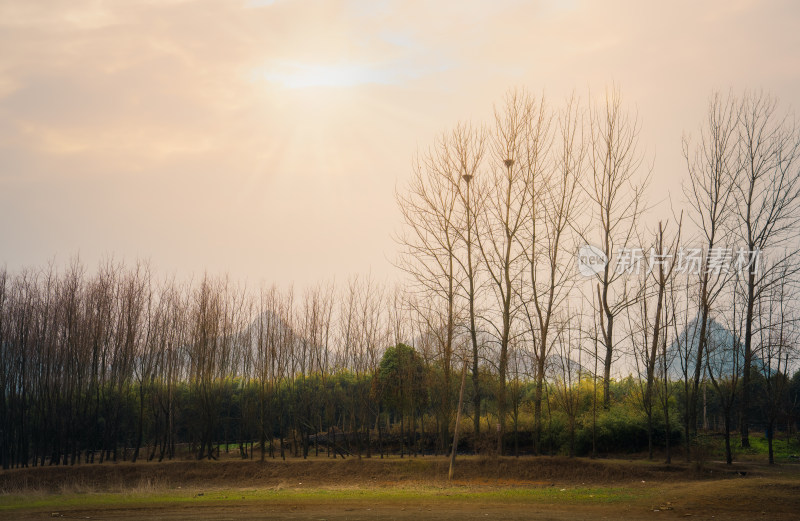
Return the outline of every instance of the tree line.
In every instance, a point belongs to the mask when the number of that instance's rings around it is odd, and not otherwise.
[[[157,278],[147,264],[103,263],[91,274],[82,263],[0,272],[0,457],[3,467],[176,457],[176,447],[188,444],[196,458],[212,458],[234,442],[243,457],[283,457],[325,450],[328,455],[451,452],[454,430],[465,433],[459,445],[476,452],[593,454],[644,444],[651,456],[680,442],[688,459],[699,433],[709,427],[724,434],[727,461],[732,461],[731,437],[737,430],[746,448],[751,425],[765,430],[771,451],[774,432],[795,427],[797,408],[797,308],[800,135],[793,116],[766,93],[713,94],[698,135],[683,137],[685,165],[681,211],[647,202],[648,181],[657,173],[639,142],[640,120],[623,104],[619,89],[609,89],[605,96],[586,103],[573,96],[557,107],[523,90],[509,91],[487,124],[460,123],[415,155],[410,182],[396,194],[403,219],[397,265],[406,276],[395,288],[356,276],[340,287],[324,283],[301,292],[273,287],[252,290],[223,277],[204,276],[196,283]]]

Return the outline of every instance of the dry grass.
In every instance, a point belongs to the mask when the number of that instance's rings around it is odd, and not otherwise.
[[[321,459],[255,462],[245,461],[142,463],[129,463],[22,469],[0,472],[0,516],[13,513],[17,519],[33,519],[55,512],[71,516],[141,518],[144,514],[155,519],[218,519],[236,511],[236,518],[259,519],[268,510],[275,518],[289,514],[296,519],[373,519],[378,509],[389,519],[439,518],[463,521],[488,512],[499,518],[528,519],[533,511],[547,519],[598,518],[651,519],[655,510],[663,517],[724,518],[746,519],[756,516],[769,519],[795,519],[800,491],[800,465],[769,466],[747,463],[730,467],[710,462],[701,474],[685,464],[667,465],[639,460],[599,460],[535,457],[497,459],[473,457],[459,458],[455,481],[446,481],[447,461],[443,458],[428,458],[340,460]],[[296,517],[298,508],[307,512],[308,517]]]
[[[135,491],[148,492],[183,487],[286,487],[302,482],[309,486],[337,485],[344,486],[390,486],[417,482],[432,483],[446,483],[448,461],[440,457],[411,458],[330,460],[326,458],[304,460],[230,461],[182,461],[159,463],[127,463],[17,469],[0,472],[0,493],[25,493],[34,491],[72,493]],[[733,468],[718,464],[707,464],[701,472],[685,464],[666,465],[644,461],[573,459],[558,457],[489,458],[462,457],[457,461],[456,476],[457,482],[518,486],[561,484],[610,485],[635,481],[664,482],[738,477],[738,472],[745,472],[752,478],[768,472],[779,472],[781,468],[800,468],[796,466],[786,466],[769,469],[754,463],[735,464]]]

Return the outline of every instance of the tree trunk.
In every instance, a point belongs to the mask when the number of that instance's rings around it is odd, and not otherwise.
[[[751,386],[750,370],[752,363],[752,327],[754,311],[754,301],[755,279],[754,266],[749,269],[748,284],[748,296],[745,321],[745,328],[744,349],[745,347],[741,400],[740,426],[741,442],[743,448],[750,448],[749,435],[749,409]]]
[[[463,398],[467,365],[466,360],[463,366],[458,406],[454,431],[453,443],[450,458],[448,476],[448,480],[452,480],[454,473],[454,468],[459,437],[459,430],[462,406],[463,406]]]
[[[766,435],[768,443],[768,460],[770,465],[774,465],[775,461],[774,462],[773,439],[774,420],[770,420],[768,424],[767,431]]]
[[[725,446],[726,460],[726,464],[731,465],[732,463],[732,455],[730,441],[730,411],[726,410],[724,413],[725,435]]]

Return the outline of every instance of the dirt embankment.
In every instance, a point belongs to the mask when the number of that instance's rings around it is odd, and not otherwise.
[[[333,460],[329,459],[246,461],[182,461],[159,463],[129,463],[42,467],[0,471],[0,492],[9,493],[36,490],[53,492],[66,491],[112,491],[143,487],[278,487],[298,484],[329,486],[376,486],[404,483],[445,481],[449,464],[445,458],[419,457],[402,459],[361,459]],[[470,457],[458,460],[456,470],[456,482],[496,484],[501,485],[600,484],[606,485],[640,480],[662,482],[739,476],[741,472],[757,476],[759,471],[751,467],[728,468],[712,464],[700,473],[684,465],[667,465],[611,460],[572,459],[555,457],[491,458]]]

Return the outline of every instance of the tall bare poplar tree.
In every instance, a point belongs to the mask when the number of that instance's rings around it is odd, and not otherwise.
[[[530,217],[531,185],[543,167],[548,143],[550,118],[542,100],[536,100],[525,91],[510,91],[501,106],[495,108],[495,123],[491,140],[491,154],[485,199],[479,219],[480,231],[478,238],[482,258],[496,303],[494,319],[489,322],[498,347],[498,453],[502,455],[507,409],[507,396],[506,383],[509,348],[513,340],[515,322],[520,305],[519,293],[523,282],[525,252],[521,246],[521,240]]]
[[[455,258],[463,274],[459,279],[462,286],[461,293],[467,301],[468,329],[472,353],[472,369],[471,373],[473,392],[472,401],[473,411],[474,438],[477,444],[480,432],[480,414],[482,397],[479,374],[478,310],[481,287],[480,273],[481,269],[477,238],[476,215],[481,212],[485,192],[486,180],[480,177],[480,169],[483,163],[486,147],[486,131],[481,128],[475,128],[468,124],[460,124],[451,133],[443,151],[445,157],[449,165],[448,170],[454,173],[459,195],[461,222],[456,228],[462,248]]]
[[[616,353],[615,318],[634,302],[624,273],[612,268],[612,262],[616,255],[630,250],[633,245],[643,207],[643,192],[650,176],[641,174],[644,158],[638,148],[639,124],[636,116],[632,116],[623,108],[620,91],[615,88],[607,91],[604,99],[590,111],[590,142],[588,154],[589,179],[586,183],[586,189],[592,210],[592,218],[600,249],[608,260],[604,268],[597,276],[597,297],[596,304],[600,327],[600,341],[604,350],[603,357],[603,404],[606,409],[610,404],[609,388],[612,364]]]
[[[540,117],[540,152],[530,161],[536,165],[530,170],[533,177],[528,187],[531,192],[527,200],[530,205],[526,231],[521,237],[525,258],[527,280],[520,294],[533,349],[535,389],[534,398],[534,449],[539,453],[542,421],[542,403],[547,359],[557,339],[552,333],[556,326],[554,322],[565,304],[574,285],[574,254],[569,240],[574,237],[575,218],[581,202],[580,185],[585,166],[585,147],[582,117],[577,99],[570,98],[558,116],[552,154],[545,154],[551,148],[547,116]]]
[[[453,170],[452,143],[446,134],[441,136],[433,147],[416,158],[411,181],[407,193],[398,193],[397,199],[406,227],[398,239],[401,249],[399,266],[412,276],[416,291],[423,297],[416,301],[427,306],[427,311],[421,310],[423,316],[431,317],[444,310],[444,332],[439,336],[439,362],[442,367],[444,392],[440,396],[442,413],[445,417],[441,423],[441,440],[443,450],[448,436],[452,405],[449,389],[452,377],[453,349],[457,323],[457,295],[463,275],[459,269],[457,258],[460,238],[459,224],[457,220],[459,204],[459,173]]]
[[[696,227],[702,244],[702,263],[696,271],[699,308],[694,329],[696,333],[696,353],[690,353],[686,361],[694,361],[688,407],[686,413],[689,431],[697,431],[697,413],[698,391],[706,353],[707,329],[713,306],[724,287],[728,276],[722,269],[714,269],[712,257],[721,248],[729,248],[730,232],[732,183],[736,170],[737,137],[736,130],[738,108],[736,99],[731,96],[724,97],[719,93],[714,93],[709,102],[706,122],[701,129],[699,142],[692,145],[688,138],[684,138],[683,147],[690,181],[683,188],[691,210],[689,215]]]

